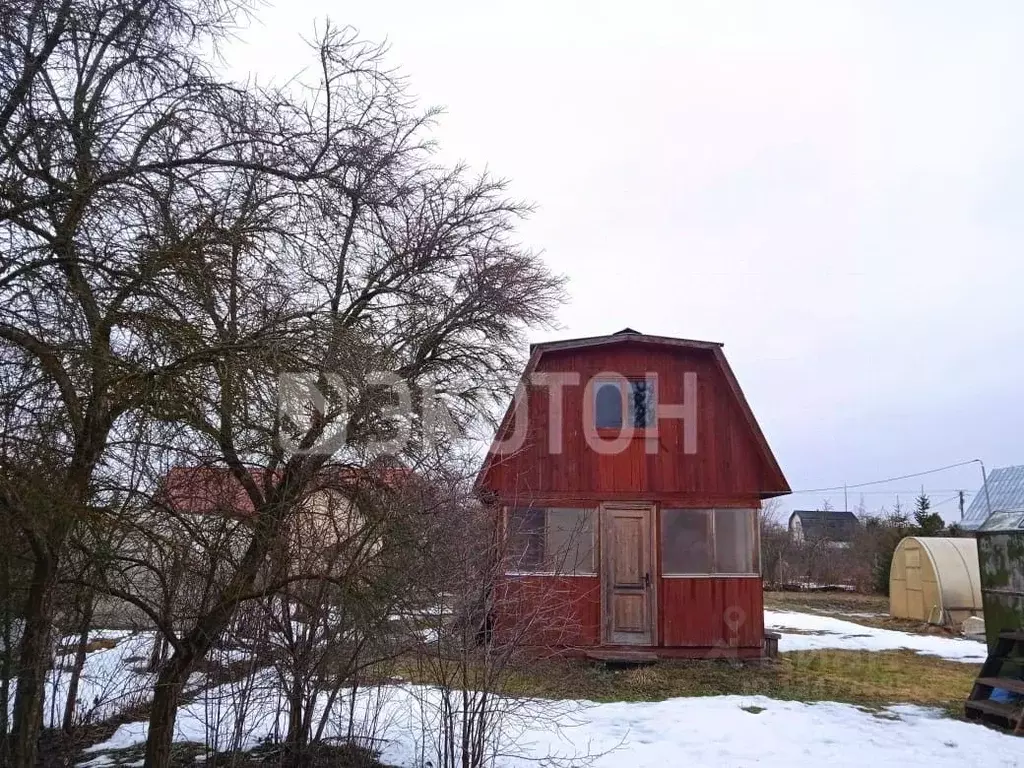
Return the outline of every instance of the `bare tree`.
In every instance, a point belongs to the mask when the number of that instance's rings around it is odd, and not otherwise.
[[[203,600],[187,623],[173,626],[146,595],[99,578],[111,596],[128,601],[158,625],[171,651],[159,668],[146,757],[150,765],[167,765],[176,709],[189,674],[227,629],[240,605],[267,589],[260,580],[309,490],[327,466],[363,467],[389,438],[407,459],[435,449],[437,400],[455,424],[467,424],[510,380],[522,327],[545,322],[560,297],[560,281],[514,239],[514,226],[528,207],[506,196],[504,183],[435,165],[428,131],[434,113],[417,111],[400,77],[383,67],[383,51],[347,30],[329,27],[316,47],[320,81],[273,90],[236,87],[218,80],[204,58],[243,7],[186,0],[104,0],[89,4],[40,1],[3,17],[0,69],[8,79],[0,99],[0,227],[7,246],[0,265],[0,361],[12,385],[1,393],[14,420],[0,493],[0,508],[29,544],[32,570],[20,640],[12,758],[15,765],[33,765],[55,591],[75,524],[97,508],[142,515],[143,504],[112,505],[108,494],[131,462],[198,463],[226,469],[243,490],[251,515],[215,555]],[[281,416],[277,380],[291,370],[309,374],[325,405],[304,422]],[[408,387],[411,409],[393,415],[393,394],[373,371],[390,371]],[[134,466],[128,495],[154,493],[153,478]],[[141,439],[159,441],[158,450],[137,452]],[[344,429],[345,442],[328,440]]]
[[[780,506],[777,499],[769,499],[763,503],[758,515],[761,549],[761,567],[766,587],[781,584],[785,579],[783,572],[787,554],[793,549],[789,531],[780,518]]]
[[[352,163],[345,171],[303,186],[278,183],[272,196],[282,218],[272,240],[251,251],[237,241],[224,251],[223,282],[206,282],[190,309],[198,315],[193,324],[212,334],[202,344],[232,346],[239,334],[257,335],[268,314],[288,319],[288,344],[277,344],[264,356],[239,356],[210,367],[200,382],[188,377],[168,383],[169,402],[180,403],[175,418],[188,424],[208,457],[229,467],[253,506],[252,535],[237,568],[211,608],[171,643],[176,652],[160,672],[151,718],[147,758],[155,766],[165,764],[178,697],[190,670],[224,628],[240,602],[253,590],[262,566],[284,533],[303,493],[328,465],[364,466],[382,441],[395,441],[396,454],[414,463],[417,455],[450,442],[435,430],[438,402],[455,423],[467,423],[506,385],[518,363],[512,349],[524,324],[543,322],[559,295],[559,283],[512,240],[512,226],[527,209],[505,197],[503,183],[433,166],[424,132],[428,122],[412,111],[400,83],[379,66],[380,53],[342,32],[330,32],[318,48],[324,73],[318,92],[299,113],[314,132],[337,131],[339,136],[298,162],[304,168],[337,156]],[[323,404],[304,425],[279,418],[275,377],[290,370],[310,372]],[[408,390],[411,408],[394,415],[389,389],[373,376],[376,371],[387,371]],[[250,466],[261,467],[263,484],[253,482]],[[339,428],[345,441],[323,446]],[[278,275],[279,284],[266,286],[267,275]],[[264,184],[261,176],[245,186]],[[287,450],[286,435],[297,450]]]
[[[39,2],[5,4],[0,25],[0,65],[6,87],[0,98],[0,235],[6,243],[0,266],[0,366],[33,372],[32,380],[1,394],[16,414],[8,444],[7,472],[0,487],[0,506],[31,547],[31,579],[23,611],[13,721],[12,760],[16,765],[33,765],[55,590],[68,535],[89,507],[111,435],[122,418],[139,403],[162,369],[188,364],[170,354],[158,354],[145,343],[142,318],[161,301],[154,281],[172,271],[173,254],[154,250],[145,214],[155,185],[173,168],[208,163],[217,150],[187,137],[205,121],[210,106],[222,98],[195,52],[222,34],[232,6],[134,0],[101,3]],[[46,503],[33,505],[25,478],[46,479],[36,490]]]
[[[574,645],[581,631],[574,602],[580,598],[559,584],[558,574],[572,574],[576,561],[575,548],[589,539],[589,531],[567,530],[567,547],[546,555],[544,568],[557,576],[523,583],[505,577],[506,570],[514,570],[521,553],[512,549],[497,509],[480,504],[457,481],[450,486],[447,509],[434,522],[451,532],[439,541],[431,560],[431,572],[424,582],[432,591],[431,610],[419,617],[428,640],[415,655],[418,676],[432,685],[417,692],[421,728],[420,761],[443,768],[486,768],[502,757],[521,754],[520,733],[539,722],[554,730],[572,720],[576,713],[574,704],[512,697],[507,694],[510,682],[528,666],[547,662],[553,669],[564,648]],[[572,764],[584,764],[586,756],[581,754]]]
[[[328,463],[362,467],[372,446],[409,425],[408,452],[423,451],[433,428],[431,401],[439,397],[456,423],[466,423],[508,382],[521,327],[545,322],[560,294],[560,283],[514,241],[513,226],[527,208],[505,197],[504,183],[433,165],[427,133],[432,113],[417,113],[399,78],[382,67],[381,51],[345,30],[329,29],[316,49],[322,80],[306,89],[244,90],[218,81],[203,58],[242,7],[177,0],[107,0],[90,4],[41,1],[3,13],[0,71],[7,80],[0,102],[0,227],[7,246],[0,267],[0,365],[6,369],[5,408],[14,414],[0,492],[0,508],[30,546],[32,571],[19,643],[11,754],[14,765],[33,765],[55,591],[75,523],[110,501],[96,495],[132,457],[140,419],[163,425],[166,457],[226,467],[241,484],[252,508],[250,523],[218,564],[221,573],[189,627],[159,625],[172,651],[159,673],[146,756],[149,765],[167,765],[175,712],[187,677],[228,626],[239,605],[260,589],[259,577],[314,480]],[[329,405],[302,426],[280,418],[275,380],[289,370],[311,373]],[[390,393],[366,377],[373,370],[391,371],[409,384],[414,407],[409,419],[385,419]],[[162,613],[129,589],[117,593],[158,622]],[[323,441],[336,426],[346,429],[344,451],[323,451]]]

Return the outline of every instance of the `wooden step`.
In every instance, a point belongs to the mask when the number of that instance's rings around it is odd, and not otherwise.
[[[965,702],[965,708],[969,710],[973,710],[987,714],[1001,717],[1011,723],[1017,723],[1021,718],[1021,714],[1016,705],[985,700],[969,700]]]
[[[998,688],[1024,695],[1024,680],[1010,678],[992,677],[980,677],[976,680],[976,684],[993,688]]]
[[[655,652],[627,650],[611,649],[604,650],[600,649],[594,649],[585,651],[586,658],[593,660],[616,664],[640,664],[658,662],[658,657]]]

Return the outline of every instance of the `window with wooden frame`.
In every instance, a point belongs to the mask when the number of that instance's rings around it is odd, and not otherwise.
[[[595,429],[620,431],[623,427],[635,429],[646,429],[655,427],[656,417],[656,378],[652,376],[638,378],[625,378],[621,377],[597,379],[592,386],[593,412],[593,422]]]
[[[595,511],[591,509],[563,508],[511,508],[506,510],[506,571],[510,573],[535,573],[555,575],[595,575]]]
[[[714,509],[661,509],[661,569],[664,576],[760,575],[759,546],[756,510],[748,508],[718,508]]]

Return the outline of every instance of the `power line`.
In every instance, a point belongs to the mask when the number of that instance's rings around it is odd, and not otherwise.
[[[793,491],[794,494],[813,493],[817,493],[847,490],[893,482],[937,473],[960,467],[966,466],[978,462],[974,459],[966,461],[920,472],[879,480],[872,481],[855,484],[849,484],[832,487]]]
[[[858,491],[859,495],[919,494],[922,488],[915,489],[893,489]],[[925,487],[925,491],[931,494],[958,493],[963,489],[949,488],[933,488]],[[821,492],[822,491],[794,491],[789,495],[802,495]],[[974,495],[979,492],[964,490],[965,495]],[[844,490],[841,486],[833,490]]]

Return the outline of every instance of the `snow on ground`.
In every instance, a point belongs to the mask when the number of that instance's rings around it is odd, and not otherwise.
[[[983,754],[988,765],[1024,765],[1019,740],[973,724],[942,717],[940,711],[901,705],[876,714],[848,704],[786,702],[758,696],[687,697],[651,703],[517,702],[507,720],[508,742],[502,745],[502,754],[521,756],[498,761],[500,768],[517,768],[555,757],[564,763],[576,759],[599,768],[663,768],[683,762],[693,766],[790,766],[828,762],[833,765],[895,764],[941,766],[970,764]],[[280,693],[278,677],[264,669],[251,678],[201,691],[178,711],[177,740],[209,744],[213,749],[249,748],[283,729],[287,710]],[[986,658],[984,642],[879,629],[821,615],[783,611],[765,611],[765,627],[781,632],[780,652],[825,648],[878,651],[904,648],[953,660],[978,663]],[[361,690],[354,708],[355,732],[371,737],[373,746],[383,746],[382,760],[398,766],[420,766],[430,758],[431,737],[440,707],[436,689],[412,686],[389,686]],[[151,696],[152,676],[142,671],[152,643],[153,633],[103,632],[117,647],[89,652],[81,685],[80,709],[95,717],[112,713]],[[103,751],[142,744],[146,735],[146,722],[121,725],[109,741],[92,748],[91,766],[110,764]],[[59,721],[69,673],[60,670],[51,676],[56,695],[47,699],[47,721]],[[328,720],[325,735],[347,733],[348,703],[340,700]],[[252,702],[240,710],[241,690],[253,690]],[[235,651],[218,651],[221,660],[234,660]],[[72,655],[62,657],[62,665],[71,665]]]
[[[128,631],[101,630],[90,634],[90,641],[111,640],[117,642],[113,648],[98,648],[87,653],[79,683],[76,711],[76,715],[80,722],[104,719],[151,698],[154,676],[143,671],[152,648],[154,636],[152,632],[132,633]],[[73,647],[78,638],[66,637],[61,644],[72,651],[59,656],[56,668],[48,673],[44,719],[48,727],[59,726],[63,718],[74,657]]]
[[[509,722],[509,737],[500,750],[507,756],[497,760],[499,768],[535,768],[539,761],[578,762],[601,768],[665,768],[669,766],[758,766],[765,768],[828,764],[832,766],[894,765],[942,767],[974,764],[983,758],[989,766],[1015,766],[1023,761],[1020,739],[977,725],[945,718],[936,710],[912,706],[891,707],[876,714],[847,704],[780,701],[761,696],[718,696],[674,699],[648,703],[531,702]],[[438,698],[436,690],[413,686],[387,687],[375,735],[382,740],[382,761],[399,766],[419,766],[432,756],[422,726],[437,710]],[[178,741],[209,741],[208,702],[197,701],[181,709],[178,720]],[[277,704],[248,712],[243,743],[250,747],[272,732]],[[139,744],[145,739],[146,723],[123,724],[108,742],[91,747],[92,754]],[[357,717],[367,722],[371,708],[364,699],[356,708]],[[218,711],[221,729],[233,730],[234,719]],[[103,765],[105,756],[97,754],[88,764]],[[342,732],[345,723],[337,722],[335,732]]]
[[[765,610],[765,629],[781,633],[779,652],[826,649],[840,649],[878,651],[900,649],[908,649],[924,655],[931,655],[954,661],[969,663],[981,663],[987,658],[986,644],[975,640],[909,633],[867,626],[827,616],[798,612]]]
[[[89,634],[90,643],[105,640],[113,641],[117,644],[110,648],[98,646],[86,654],[76,698],[76,720],[80,723],[103,720],[147,702],[152,698],[155,675],[145,669],[151,653],[155,636],[153,631],[134,632],[126,630],[95,630]],[[67,652],[58,655],[56,667],[48,672],[46,683],[44,721],[47,727],[58,727],[62,723],[78,638],[69,636],[62,639],[61,645]],[[248,658],[246,653],[240,651],[216,650],[211,653],[211,659],[223,664]],[[189,680],[187,691],[194,690],[206,683],[202,673],[196,672]],[[10,706],[14,706],[12,693]]]

